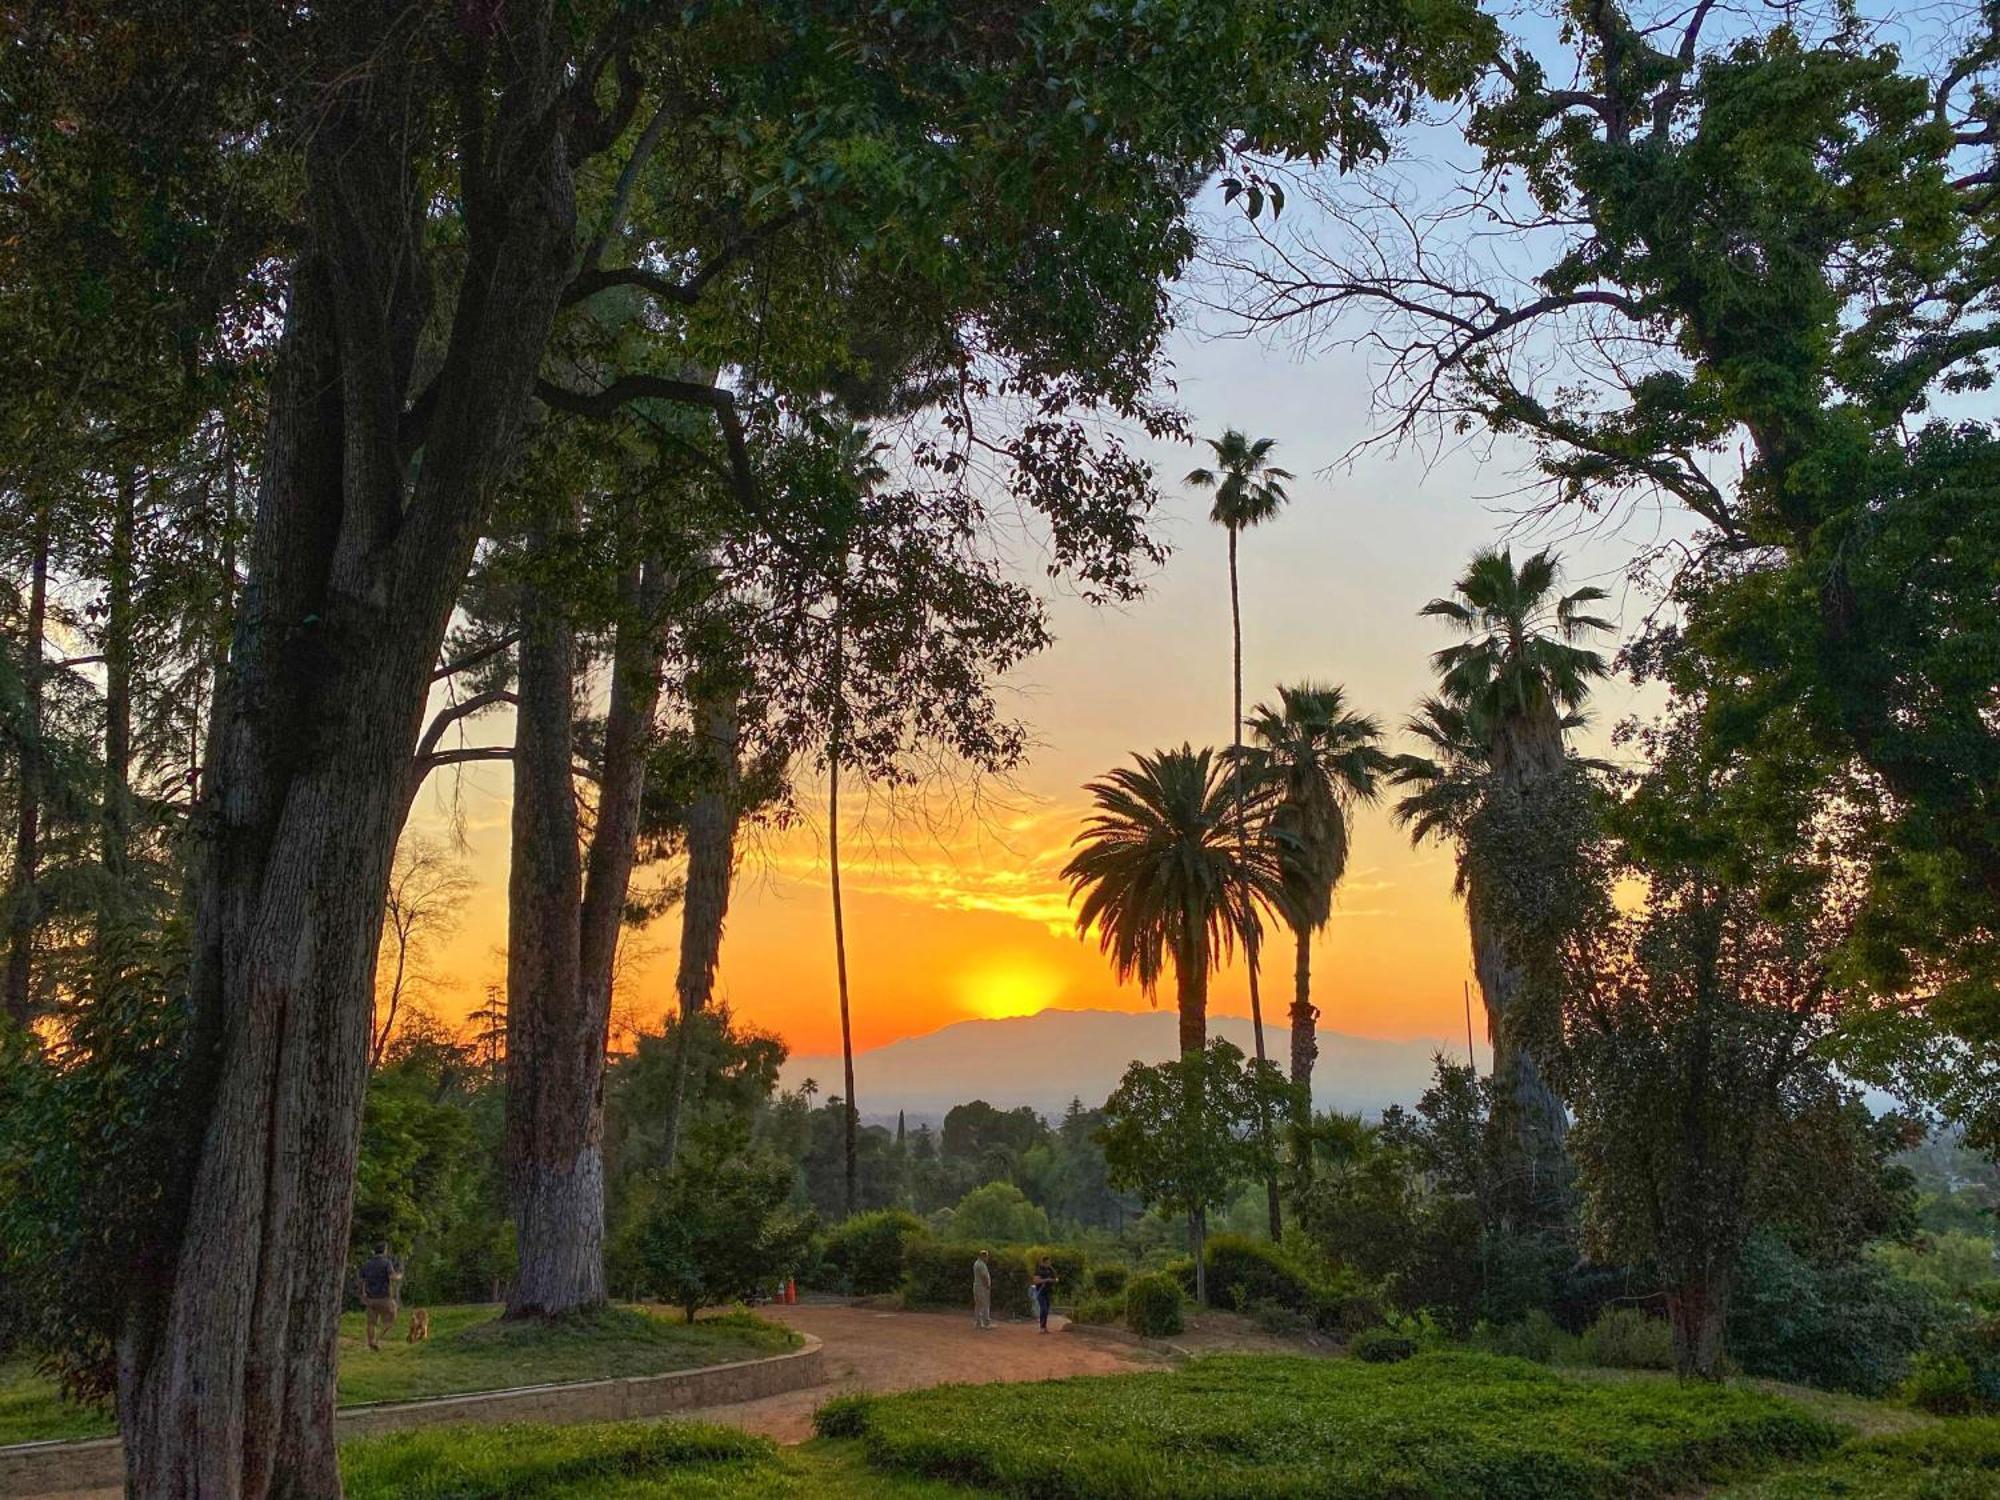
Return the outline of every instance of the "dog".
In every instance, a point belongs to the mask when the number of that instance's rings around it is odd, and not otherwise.
[[[406,1340],[412,1344],[428,1341],[430,1334],[430,1323],[428,1310],[418,1309],[410,1313],[410,1325]]]

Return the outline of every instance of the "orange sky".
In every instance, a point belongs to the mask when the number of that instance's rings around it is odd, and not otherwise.
[[[1098,612],[1064,596],[1052,602],[1057,644],[1006,683],[1010,706],[1034,726],[1038,748],[1011,788],[986,792],[977,811],[939,804],[897,811],[848,792],[843,851],[856,1045],[865,1048],[972,1017],[1020,1014],[1043,1008],[1144,1008],[1141,993],[1115,985],[1094,944],[1075,937],[1058,871],[1084,811],[1082,783],[1137,749],[1228,740],[1230,649],[1223,537],[1175,480],[1198,460],[1186,449],[1161,444],[1150,451],[1167,482],[1161,529],[1176,553],[1141,602]],[[1350,470],[1340,459],[1361,432],[1367,390],[1358,367],[1335,358],[1304,366],[1245,342],[1205,343],[1189,338],[1179,344],[1179,397],[1204,434],[1232,424],[1279,439],[1281,459],[1298,474],[1289,511],[1242,541],[1246,704],[1305,676],[1344,683],[1354,704],[1396,730],[1430,681],[1426,655],[1448,638],[1416,610],[1445,589],[1473,550],[1498,538],[1508,519],[1480,499],[1514,487],[1519,455],[1366,455]],[[1463,1039],[1467,946],[1446,850],[1414,850],[1379,808],[1358,816],[1352,869],[1314,954],[1315,996],[1327,1028],[1385,1038]],[[801,827],[761,838],[745,857],[727,930],[717,989],[740,1017],[784,1035],[801,1055],[838,1050],[838,1028],[821,808],[808,788]],[[478,887],[458,932],[431,956],[441,1014],[462,1014],[503,971],[509,770],[489,763],[425,791],[412,832],[438,833],[453,797]],[[1655,539],[1656,516],[1643,515],[1617,534],[1562,540],[1572,579],[1612,588],[1612,611],[1635,623],[1647,602],[1624,588],[1621,570],[1638,546]],[[654,1025],[671,1005],[677,914],[639,937],[623,973],[619,1005],[631,1020]],[[1281,1022],[1293,971],[1288,937],[1267,957],[1267,1012]],[[1613,681],[1599,693],[1593,747],[1635,702],[1630,686]],[[1248,1014],[1243,976],[1225,971],[1211,989],[1216,1012]],[[481,732],[504,741],[499,721]]]

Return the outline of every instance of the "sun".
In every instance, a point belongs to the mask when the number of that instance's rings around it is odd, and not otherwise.
[[[980,1019],[999,1019],[1031,1015],[1048,1007],[1060,997],[1064,985],[1058,976],[1032,966],[1007,964],[982,968],[962,976],[958,985],[961,1004],[968,1014]]]

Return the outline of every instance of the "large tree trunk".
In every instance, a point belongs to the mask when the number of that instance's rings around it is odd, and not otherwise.
[[[34,1017],[32,975],[34,942],[38,929],[39,847],[44,751],[41,741],[50,525],[49,506],[42,504],[35,515],[21,670],[24,701],[22,734],[17,755],[17,814],[11,876],[7,898],[7,956],[4,980],[4,1009],[16,1026],[27,1027]]]
[[[119,916],[127,895],[131,830],[130,756],[132,731],[133,589],[136,477],[129,468],[121,476],[116,496],[108,556],[103,650],[106,676],[102,790],[100,808],[100,860],[107,890],[99,911],[99,933]]]
[[[142,1249],[118,1361],[128,1492],[152,1500],[321,1500],[341,1494],[333,1441],[335,1353],[366,1065],[375,941],[431,670],[491,501],[508,465],[572,253],[574,216],[560,106],[567,32],[545,12],[507,13],[494,51],[496,101],[471,190],[488,197],[464,252],[463,286],[431,397],[420,466],[401,447],[430,277],[420,263],[428,185],[411,161],[435,125],[409,53],[381,46],[375,17],[336,11],[312,20],[328,86],[314,86],[302,249],[293,273],[249,571],[227,683],[211,733],[193,904],[189,1061],[181,1097],[185,1125],[156,1239]]]
[[[1292,1083],[1305,1094],[1301,1107],[1309,1117],[1311,1111],[1310,1090],[1312,1075],[1318,1053],[1316,1026],[1319,1014],[1311,1001],[1311,931],[1301,924],[1294,928],[1295,946],[1294,995],[1290,1010],[1290,1075]]]
[[[1718,1380],[1722,1374],[1723,1343],[1734,1276],[1725,1271],[1704,1278],[1691,1279],[1669,1290],[1666,1299],[1677,1373],[1683,1379]]]
[[[576,656],[573,632],[557,604],[532,589],[520,652],[510,902],[506,1160],[519,1259],[506,1316],[556,1316],[605,1302],[602,1085],[617,942],[634,859],[646,755],[659,688],[658,612],[661,570],[650,566],[643,579],[628,574],[616,646],[598,799],[586,871],[578,851],[578,821],[571,767]]]
[[[1183,1059],[1203,1051],[1207,1046],[1206,1023],[1206,997],[1207,975],[1206,955],[1198,950],[1177,954],[1175,965],[1177,999],[1179,1052]]]
[[[692,1026],[710,1005],[731,888],[738,809],[738,718],[740,695],[734,684],[697,690],[692,699],[693,716],[706,763],[703,789],[690,803],[686,817],[687,866],[676,987],[679,1011],[672,1087],[665,1133],[664,1164],[671,1167],[676,1155],[687,1084]]]

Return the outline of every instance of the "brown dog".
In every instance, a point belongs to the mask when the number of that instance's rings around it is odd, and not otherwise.
[[[428,1311],[420,1309],[410,1313],[410,1325],[406,1340],[412,1344],[429,1340],[430,1334],[430,1324]]]

